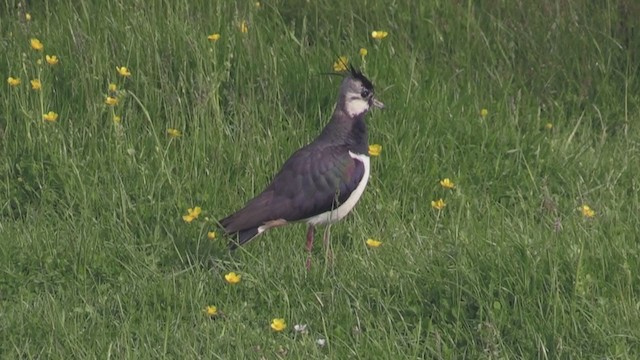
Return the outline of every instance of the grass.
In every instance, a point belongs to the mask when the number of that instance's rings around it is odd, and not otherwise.
[[[423,2],[265,1],[259,9],[251,2],[149,2],[55,1],[27,2],[9,0],[0,5],[0,74],[22,79],[18,87],[3,82],[0,92],[0,348],[2,358],[539,358],[636,358],[640,352],[640,248],[638,244],[640,172],[639,110],[640,9],[633,1],[466,1]],[[315,137],[330,116],[339,80],[325,75],[338,55],[346,55],[377,84],[377,94],[389,109],[369,115],[370,142],[383,145],[382,155],[372,159],[372,179],[355,212],[331,229],[335,266],[328,265],[321,246],[316,247],[312,271],[304,271],[304,226],[277,229],[230,255],[224,238],[206,239],[218,219],[235,210],[264,187],[289,154]],[[117,83],[119,103],[111,108],[104,103],[109,83]],[[201,216],[188,225],[181,218],[193,206],[202,206]],[[272,318],[285,318],[287,329],[277,334],[269,329]],[[223,276],[232,271],[242,275],[241,283],[228,285]],[[35,63],[47,54],[60,57],[56,66]],[[456,182],[456,190],[443,190],[437,182],[446,177]],[[42,122],[42,115],[52,110],[60,115],[56,123]],[[211,320],[202,311],[214,304],[222,314]],[[372,30],[387,30],[390,36],[382,40],[370,39]],[[586,219],[577,209],[585,203],[597,212]],[[447,205],[441,212],[431,208],[431,201],[442,197]],[[44,52],[31,50],[29,38],[41,39]],[[42,90],[32,91],[28,80],[41,78]],[[381,248],[367,248],[366,238],[382,240]],[[115,68],[128,66],[132,77],[119,77]],[[294,324],[308,324],[307,334],[294,332]],[[180,129],[182,137],[168,137],[167,128]],[[222,35],[216,43],[206,40],[215,31]],[[369,49],[363,62],[357,53],[360,47]],[[242,19],[248,23],[248,33],[238,31]]]

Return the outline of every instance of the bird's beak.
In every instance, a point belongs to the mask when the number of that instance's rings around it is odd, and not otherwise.
[[[382,102],[375,98],[373,98],[372,101],[372,106],[373,106],[380,109],[384,109],[385,107],[385,106]]]

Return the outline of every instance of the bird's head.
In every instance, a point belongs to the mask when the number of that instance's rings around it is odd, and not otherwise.
[[[349,66],[349,72],[342,82],[340,89],[338,100],[338,106],[352,118],[365,113],[373,106],[382,109],[385,105],[374,97],[374,87],[370,80],[365,77],[360,71],[356,70],[353,66]]]

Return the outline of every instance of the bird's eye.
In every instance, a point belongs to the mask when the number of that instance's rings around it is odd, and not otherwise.
[[[363,89],[361,93],[361,97],[364,98],[365,98],[369,97],[370,93],[371,92],[367,89]]]

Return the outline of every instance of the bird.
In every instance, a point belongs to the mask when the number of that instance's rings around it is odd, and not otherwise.
[[[225,234],[231,238],[229,248],[233,250],[249,242],[265,231],[292,223],[303,222],[307,224],[306,247],[308,254],[305,264],[307,271],[311,266],[311,257],[316,225],[327,225],[323,238],[324,247],[330,252],[329,243],[329,226],[345,217],[354,207],[362,195],[370,177],[370,160],[368,152],[368,132],[365,118],[370,109],[375,108],[384,109],[384,104],[375,97],[373,84],[362,72],[349,65],[339,88],[336,104],[330,120],[318,136],[314,140],[291,155],[264,190],[245,204],[240,210],[218,221]]]

